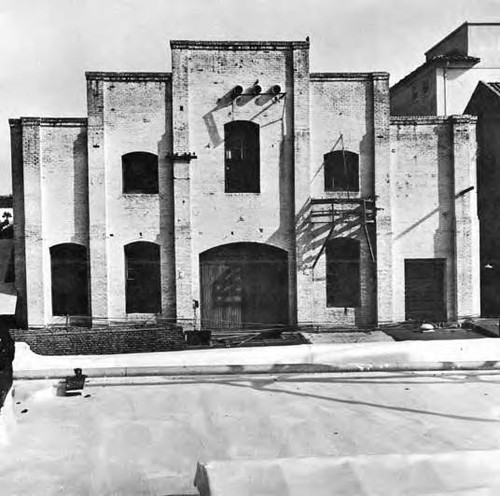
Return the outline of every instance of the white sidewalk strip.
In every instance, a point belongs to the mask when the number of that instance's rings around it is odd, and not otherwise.
[[[16,357],[14,363],[14,376],[18,378],[41,377],[57,377],[68,374],[76,367],[82,368],[87,375],[136,375],[151,374],[216,373],[288,372],[377,370],[445,370],[457,368],[500,368],[500,339],[486,338],[479,340],[419,341],[343,344],[326,344],[252,348],[191,350],[134,354],[100,355],[45,356],[34,354],[26,343],[16,343]]]

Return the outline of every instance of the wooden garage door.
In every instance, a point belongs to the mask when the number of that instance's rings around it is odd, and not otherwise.
[[[288,265],[287,252],[272,246],[256,243],[234,243],[214,248],[200,255],[200,269],[201,323],[203,329],[236,329],[240,328],[257,329],[267,328],[288,323]]]
[[[445,286],[445,279],[446,263],[445,259],[407,259],[405,262],[405,301],[406,319],[438,321],[446,321]]]

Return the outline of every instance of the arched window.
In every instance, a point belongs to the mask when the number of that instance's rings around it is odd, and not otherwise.
[[[328,241],[326,247],[326,281],[327,307],[355,307],[360,305],[360,246],[359,241],[346,238],[337,238]]]
[[[157,244],[148,242],[135,242],[125,246],[126,276],[126,313],[159,313],[161,309],[160,247]]]
[[[122,156],[122,167],[123,193],[135,193],[154,194],[158,193],[158,159],[157,155],[146,152],[132,152]]]
[[[89,314],[88,295],[88,267],[87,250],[85,246],[71,243],[67,243],[54,246],[50,248],[51,264],[52,290],[52,313],[57,316],[68,315],[83,316]]]
[[[225,193],[242,193],[247,192],[256,193],[260,193],[260,148],[259,125],[249,121],[233,121],[225,124],[224,128],[225,138]]]
[[[359,191],[359,155],[353,152],[339,150],[330,152],[324,155],[324,171],[325,191]]]

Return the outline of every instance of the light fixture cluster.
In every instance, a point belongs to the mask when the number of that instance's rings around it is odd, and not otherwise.
[[[235,99],[244,94],[247,95],[258,95],[262,93],[262,87],[258,83],[258,79],[248,91],[244,93],[244,88],[240,85],[236,85],[231,91],[231,98]],[[279,95],[282,91],[280,85],[277,84],[270,87],[266,93],[275,96]]]

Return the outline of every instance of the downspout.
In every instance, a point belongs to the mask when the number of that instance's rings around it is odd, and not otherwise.
[[[446,60],[446,64],[443,69],[443,95],[444,103],[443,101],[444,107],[444,115],[447,116],[447,85],[446,85],[448,69],[449,62],[447,61]]]

